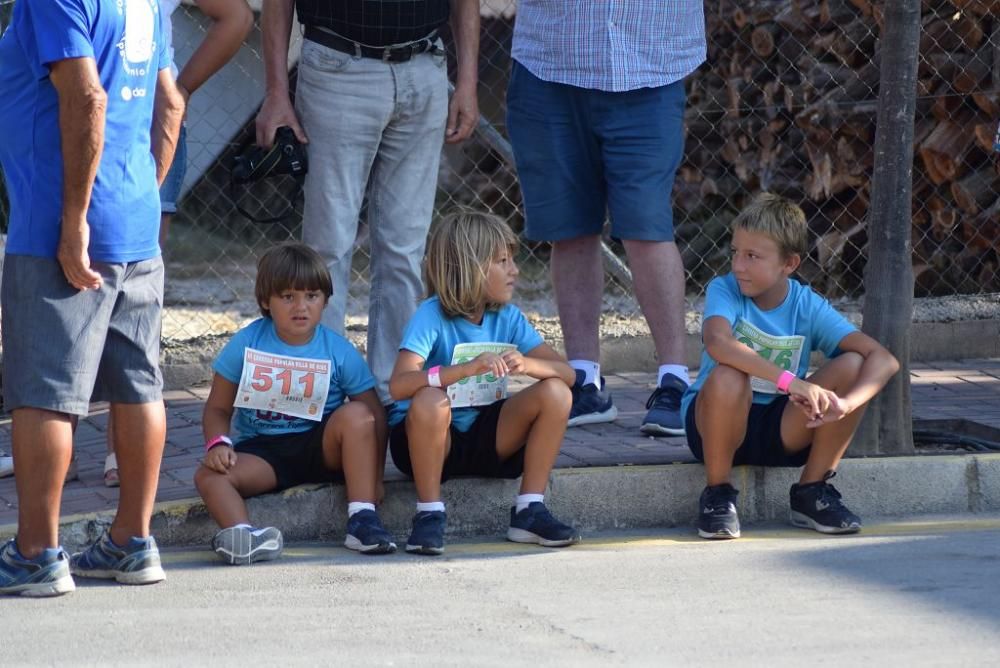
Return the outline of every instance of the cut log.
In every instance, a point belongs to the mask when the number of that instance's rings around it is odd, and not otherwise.
[[[954,90],[961,94],[967,94],[979,89],[989,76],[992,65],[992,47],[987,47],[966,60],[954,75],[952,80]]]
[[[994,169],[988,167],[972,172],[963,178],[951,183],[950,190],[957,206],[964,212],[974,215],[978,214],[996,199],[997,195],[998,175]]]

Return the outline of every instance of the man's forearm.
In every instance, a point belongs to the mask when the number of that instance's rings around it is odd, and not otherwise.
[[[168,67],[158,73],[150,138],[152,154],[155,162],[157,183],[161,185],[168,172],[176,151],[185,106],[183,98],[174,81]]]
[[[63,221],[85,221],[96,174],[103,150],[107,97],[98,81],[87,81],[59,93],[59,118],[63,167]]]
[[[457,61],[456,80],[456,86],[475,86],[478,81],[478,64],[480,33],[480,9],[478,0],[457,0],[453,5],[450,23],[452,32],[455,37]]]
[[[263,58],[265,70],[266,95],[288,94],[288,54],[294,7],[294,0],[264,0],[261,21],[263,36]]]

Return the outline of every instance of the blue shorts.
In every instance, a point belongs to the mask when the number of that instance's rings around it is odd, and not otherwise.
[[[683,155],[683,116],[686,97],[682,80],[665,86],[622,92],[609,92],[544,81],[514,61],[507,96],[507,125],[513,148],[526,214],[525,237],[538,241],[559,241],[602,233],[606,212],[611,217],[611,236],[625,240],[674,241],[671,195],[675,174]]]
[[[734,456],[733,466],[746,465],[756,465],[768,467],[799,467],[804,465],[808,458],[811,445],[802,450],[792,453],[786,451],[781,440],[781,426],[782,416],[789,399],[788,395],[780,395],[768,404],[752,403],[748,417],[746,434],[743,441]],[[704,462],[704,456],[702,438],[697,429],[695,417],[696,405],[699,398],[697,394],[690,402],[685,419],[685,432],[689,448],[696,459],[700,462]]]
[[[186,172],[187,155],[186,140],[186,126],[182,124],[179,135],[177,147],[173,161],[160,188],[161,214],[172,214],[176,213]]]

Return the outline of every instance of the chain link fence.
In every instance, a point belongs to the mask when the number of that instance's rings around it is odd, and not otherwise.
[[[781,193],[802,204],[809,219],[812,248],[799,274],[832,299],[862,295],[878,84],[878,34],[883,21],[880,3],[864,0],[706,0],[708,60],[688,81],[685,158],[674,185],[675,230],[688,275],[689,300],[696,302],[710,278],[727,269],[729,223],[749,197],[762,189]],[[1000,197],[993,139],[1000,113],[1000,19],[991,0],[923,0],[914,163],[912,244],[917,296],[1000,292]],[[231,331],[258,312],[251,296],[256,257],[271,243],[300,236],[300,210],[281,224],[262,225],[246,221],[235,209],[229,187],[229,162],[252,142],[254,118],[264,91],[259,26],[234,60],[191,98],[188,121],[188,171],[182,200],[166,246],[167,286],[164,338],[182,340]],[[458,204],[498,213],[518,232],[523,226],[520,195],[506,140],[504,103],[516,6],[514,0],[481,0],[480,106],[483,120],[475,136],[462,146],[444,148],[435,216]],[[524,309],[546,318],[555,316],[548,275],[548,246],[524,242],[520,255],[522,274],[518,298]],[[640,321],[621,247],[607,238],[605,308],[608,316]],[[348,330],[364,329],[367,310],[368,245],[362,211],[348,305]],[[204,36],[209,21],[188,1],[173,16],[176,61],[183,63]],[[262,215],[281,211],[290,183],[260,182],[241,195],[243,206]],[[0,0],[0,24],[9,13],[12,0]],[[290,60],[294,67],[299,41],[295,39]],[[0,221],[7,217],[1,200]]]

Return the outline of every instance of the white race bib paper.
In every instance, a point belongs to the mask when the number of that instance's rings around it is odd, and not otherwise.
[[[329,390],[331,361],[327,359],[314,359],[283,356],[245,348],[243,370],[238,389],[234,407],[270,411],[314,421],[321,421]]]
[[[739,320],[735,326],[733,332],[737,340],[751,348],[761,356],[783,369],[797,375],[805,339],[801,335],[783,336],[774,336],[767,333],[744,320]],[[768,394],[778,394],[779,392],[774,382],[756,377],[751,377],[751,387],[753,391]]]
[[[464,378],[447,387],[447,394],[453,408],[487,405],[507,397],[507,377],[497,378],[491,373]],[[511,343],[466,343],[455,345],[451,365],[463,364],[486,352],[501,354],[508,351],[516,350],[516,346]]]

